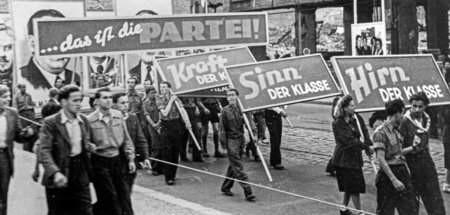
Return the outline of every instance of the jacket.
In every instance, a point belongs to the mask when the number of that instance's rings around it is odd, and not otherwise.
[[[70,139],[65,124],[62,123],[62,113],[59,112],[44,119],[43,125],[41,129],[40,136],[39,161],[43,164],[44,170],[44,174],[42,182],[42,185],[49,188],[55,188],[53,177],[56,172],[60,172],[68,178],[70,173],[69,166],[70,168],[70,160],[71,148]],[[82,136],[82,150],[81,155],[86,167],[87,167],[89,176],[91,174],[90,170],[91,170],[89,159],[89,155],[85,145],[90,144],[90,130],[87,118],[81,114],[80,116],[82,120],[79,122]]]

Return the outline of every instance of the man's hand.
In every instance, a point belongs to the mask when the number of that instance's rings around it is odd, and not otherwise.
[[[129,167],[129,173],[134,173],[136,170],[136,166],[134,162],[132,160],[131,163],[130,161],[128,165]]]
[[[397,179],[394,179],[393,183],[392,181],[394,188],[398,191],[402,191],[406,189],[403,183]]]
[[[421,144],[421,138],[416,135],[415,134],[413,144],[415,146],[419,146],[417,145]]]
[[[56,172],[54,175],[54,182],[56,186],[56,187],[61,188],[67,186],[67,184],[68,180],[67,180],[66,176],[65,176],[60,172]]]
[[[36,168],[33,173],[32,176],[33,181],[38,182],[39,177],[40,175],[39,168]]]
[[[96,150],[96,145],[92,143],[87,143],[86,145],[86,149],[90,152],[95,152]]]
[[[173,102],[176,100],[177,100],[178,97],[176,95],[172,94],[170,98],[170,101]]]
[[[187,130],[191,130],[192,129],[192,125],[190,123],[186,123],[186,126],[185,126]]]
[[[151,163],[149,159],[145,159],[144,162],[144,169],[151,169]]]
[[[210,113],[210,112],[208,108],[205,108],[203,109],[206,115],[209,115]]]
[[[287,117],[287,113],[283,110],[281,110],[280,115],[283,117]]]

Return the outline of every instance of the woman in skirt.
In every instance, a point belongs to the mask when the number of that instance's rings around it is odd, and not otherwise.
[[[361,210],[361,205],[360,194],[365,192],[365,182],[362,169],[363,165],[362,150],[365,150],[368,155],[373,154],[373,149],[369,148],[373,144],[371,140],[363,119],[359,115],[355,115],[355,106],[352,98],[350,95],[346,95],[339,100],[335,109],[335,120],[332,127],[335,139],[336,145],[333,157],[333,164],[336,169],[336,174],[339,190],[340,192],[344,192],[343,205],[340,212],[341,215],[353,214],[347,209],[347,207],[351,198],[356,209]]]

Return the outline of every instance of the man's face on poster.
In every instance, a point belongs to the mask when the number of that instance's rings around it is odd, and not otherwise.
[[[44,70],[53,74],[59,74],[64,71],[66,67],[69,62],[70,58],[62,57],[37,57],[36,53],[40,51],[35,49],[36,38],[32,35],[29,35],[29,38],[30,48],[33,52],[35,58],[37,62]],[[44,16],[41,18],[53,18],[55,17],[49,16]]]
[[[141,60],[146,63],[152,62],[154,60],[154,56],[157,54],[154,52],[142,52],[140,55]]]
[[[9,69],[11,69],[14,57],[14,53],[13,49],[14,39],[10,32],[5,28],[6,29],[0,30],[0,71],[5,71]]]

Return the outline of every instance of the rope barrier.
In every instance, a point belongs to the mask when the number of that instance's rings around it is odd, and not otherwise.
[[[363,213],[367,215],[376,215],[376,214],[353,208],[349,207],[345,207],[342,205],[330,202],[325,201],[318,199],[290,192],[258,184],[233,178],[201,170],[186,166],[169,162],[154,158],[149,157],[149,159],[155,161],[175,166],[193,171],[225,179],[233,180],[237,182],[245,183],[253,186],[269,190],[285,194],[297,197],[304,199],[321,203],[340,208],[344,208],[359,213]],[[23,117],[19,116],[20,118],[39,126],[42,126],[42,124],[33,121]]]
[[[293,196],[321,203],[340,208],[346,208],[346,209],[354,211],[358,213],[363,213],[367,215],[377,215],[374,213],[372,213],[361,210],[358,210],[354,208],[349,207],[345,207],[342,205],[330,202],[325,201],[318,199],[290,192],[262,185],[250,182],[228,177],[226,176],[201,170],[186,166],[169,162],[154,158],[149,157],[149,159],[155,161],[175,166],[197,172],[222,178],[236,181],[237,182],[245,183],[253,186],[273,191]]]

